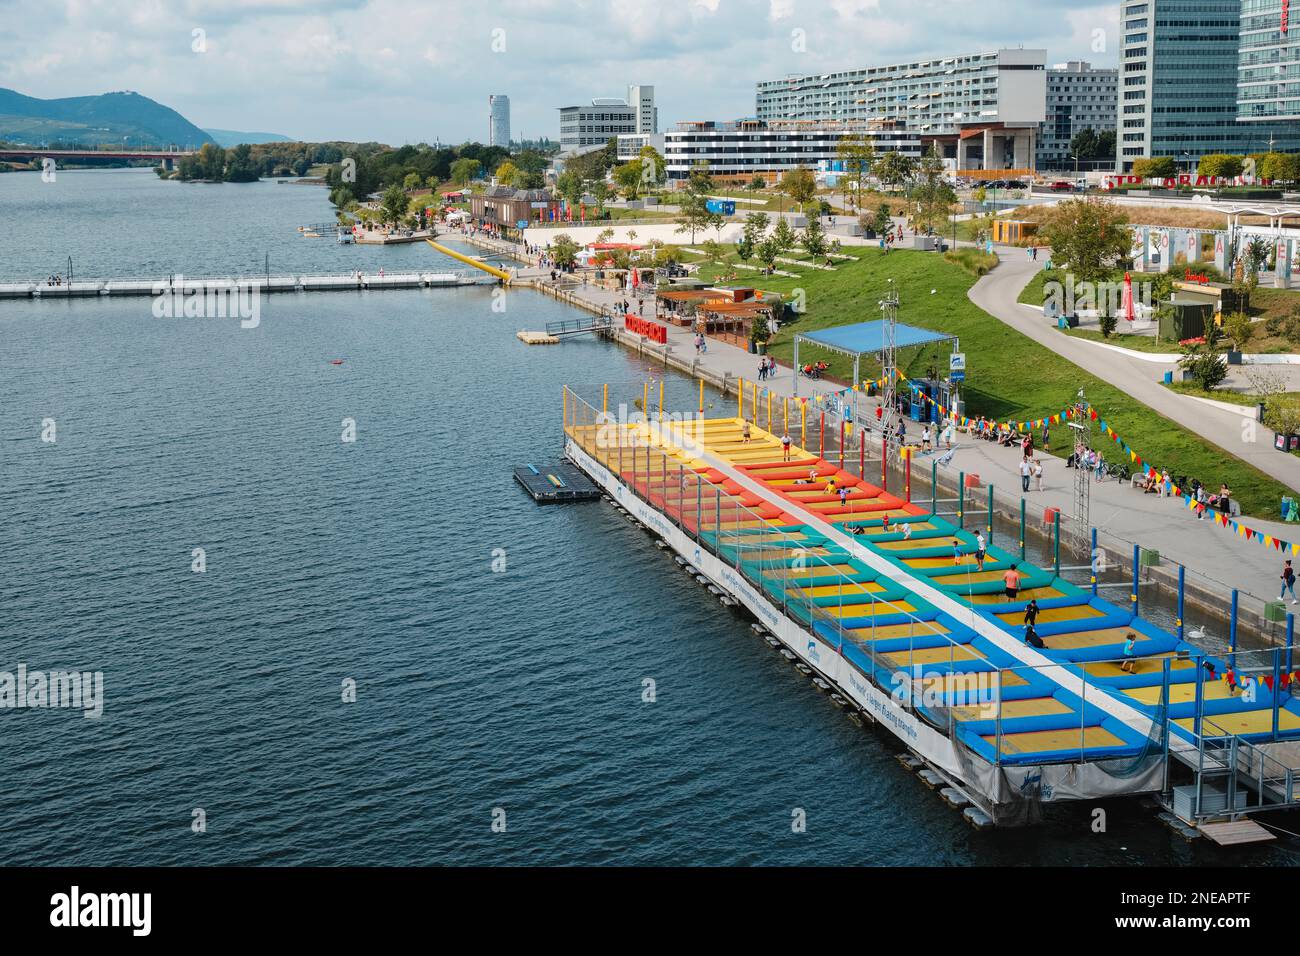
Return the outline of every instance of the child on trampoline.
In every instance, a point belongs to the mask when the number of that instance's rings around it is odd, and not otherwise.
[[[1135,651],[1136,635],[1132,630],[1126,633],[1123,651],[1124,660],[1120,668],[1122,672],[1129,673],[1135,673],[1136,661]]]

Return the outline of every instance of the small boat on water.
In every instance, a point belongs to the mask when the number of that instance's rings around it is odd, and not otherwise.
[[[350,231],[346,231],[340,230],[337,234],[336,241],[340,244],[351,244],[355,243],[355,235]]]
[[[321,237],[319,233],[314,231],[309,230],[305,230],[302,234],[304,238],[319,238]]]

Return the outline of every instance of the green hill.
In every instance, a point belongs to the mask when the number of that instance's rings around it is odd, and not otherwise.
[[[211,128],[203,130],[215,140],[217,144],[226,149],[240,144],[257,145],[281,142],[295,142],[293,138],[274,133],[237,131]]]
[[[174,146],[196,148],[214,138],[172,109],[135,92],[117,92],[91,96],[44,100],[27,96],[10,89],[0,88],[0,140],[36,145],[73,144],[88,146],[102,144],[154,147]]]

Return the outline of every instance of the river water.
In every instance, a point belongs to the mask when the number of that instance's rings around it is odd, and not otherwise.
[[[103,671],[104,712],[96,721],[71,710],[1,710],[0,864],[1101,864],[1290,863],[1287,846],[1226,852],[1182,842],[1133,800],[1108,803],[1106,832],[1092,832],[1092,806],[1055,809],[1034,829],[977,833],[896,761],[891,737],[857,726],[605,503],[538,507],[512,481],[513,465],[554,460],[560,448],[560,385],[630,398],[665,374],[615,346],[588,340],[530,349],[513,334],[573,313],[528,290],[507,293],[505,312],[494,311],[490,288],[268,296],[257,329],[230,320],[154,319],[147,299],[0,302],[0,669]],[[294,227],[331,218],[323,189],[272,183],[214,186],[162,182],[146,171],[0,175],[0,211],[7,226],[0,277],[41,277],[73,263],[79,277],[240,272],[311,271],[444,266],[429,247],[359,248],[300,238]],[[694,385],[668,372],[667,406],[692,402]],[[642,702],[644,678],[656,681],[657,701]],[[191,571],[194,548],[205,549],[206,571]],[[345,418],[355,422],[356,441],[341,441]],[[343,702],[344,682],[355,681],[356,702]],[[806,832],[791,828],[796,810],[806,814]],[[39,440],[52,419],[56,441]]]

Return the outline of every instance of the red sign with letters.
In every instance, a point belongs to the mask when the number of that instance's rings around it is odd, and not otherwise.
[[[629,331],[647,338],[659,344],[666,344],[667,338],[667,328],[662,324],[628,313],[625,316],[625,328]]]

